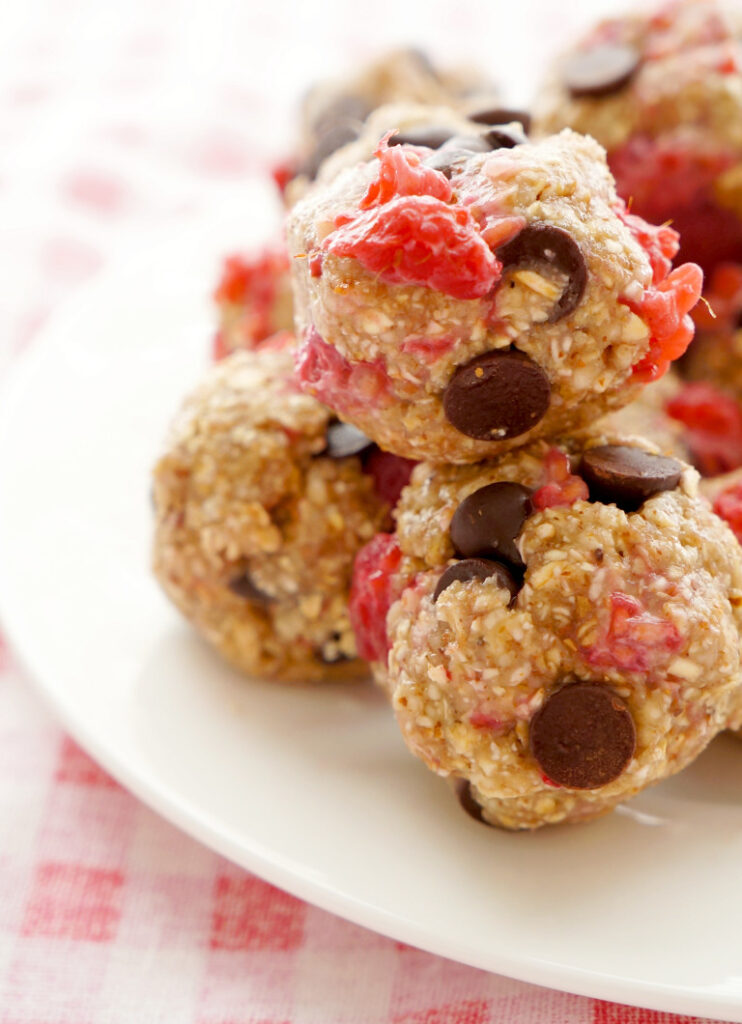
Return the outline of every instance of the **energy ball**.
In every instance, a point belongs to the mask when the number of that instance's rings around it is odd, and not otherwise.
[[[722,260],[742,260],[742,53],[739,15],[732,16],[713,0],[682,0],[600,23],[556,65],[534,106],[534,132],[547,134],[567,126],[593,136],[606,148],[619,194],[632,203],[632,211],[657,224],[671,219],[681,236],[681,258],[695,260],[708,273]]]
[[[293,305],[288,257],[283,245],[276,244],[252,253],[235,253],[224,258],[218,283],[213,296],[218,309],[219,323],[213,346],[213,357],[218,360],[238,350],[255,348],[262,342],[281,331],[293,331]]]
[[[517,830],[594,818],[691,762],[720,730],[738,719],[742,681],[739,630],[742,620],[742,549],[699,492],[697,471],[642,442],[594,434],[590,440],[541,441],[493,462],[468,467],[418,465],[396,511],[397,531],[372,561],[363,556],[380,543],[378,537],[359,554],[351,606],[360,642],[376,660],[376,673],[391,695],[405,742],[435,773],[463,781],[486,822]],[[385,597],[376,604],[382,620],[364,621],[357,613],[372,588],[380,595],[385,574]]]
[[[616,193],[600,146],[568,130],[537,143],[528,143],[519,124],[483,129],[479,134],[450,138],[438,146],[381,140],[375,159],[344,169],[329,182],[318,184],[288,215],[287,232],[294,284],[298,336],[297,376],[302,388],[370,436],[383,448],[408,458],[460,464],[493,457],[536,438],[575,430],[635,398],[644,383],[659,378],[687,346],[694,330],[689,315],[701,292],[701,271],[692,264],[670,269],[679,242],[673,228],[653,227],[628,212]]]
[[[470,111],[478,116],[501,116],[493,86],[483,75],[472,69],[439,69],[419,48],[392,50],[362,68],[355,76],[321,82],[309,90],[302,104],[298,154],[283,170],[284,180],[279,182],[286,190],[286,198],[291,204],[317,175],[322,164],[330,155],[358,138],[368,117],[378,108],[390,104],[408,103],[432,107],[443,106]]]
[[[175,418],[165,450],[154,470],[155,531],[153,557],[154,572],[170,599],[219,653],[247,674],[288,679],[317,679],[362,673],[348,616],[348,594],[354,555],[384,525],[412,466],[379,451],[359,432],[335,420],[331,412],[297,389],[292,379],[292,337],[284,333],[255,351],[236,353],[213,366]]]
[[[681,380],[671,368],[662,378],[647,385],[633,402],[601,418],[597,426],[601,433],[644,438],[657,447],[661,454],[675,457],[696,465],[692,449],[689,445],[685,425],[669,414],[669,408],[683,388]]]

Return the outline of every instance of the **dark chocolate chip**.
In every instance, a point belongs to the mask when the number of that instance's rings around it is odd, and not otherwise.
[[[439,149],[430,156],[425,159],[425,164],[439,171],[450,179],[455,171],[470,158],[473,153],[489,152],[492,148],[483,135],[454,135]]]
[[[483,817],[481,808],[472,795],[471,786],[469,782],[460,778],[455,785],[455,791],[460,804],[463,810],[472,818],[476,821],[490,827],[495,827],[488,823]]]
[[[354,426],[337,420],[328,426],[326,435],[327,445],[321,454],[336,459],[344,458],[363,453],[372,448],[375,444],[367,436]]]
[[[602,445],[584,451],[580,467],[580,474],[588,485],[591,500],[615,504],[626,512],[636,511],[646,499],[657,493],[676,488],[683,470],[682,464],[673,458],[649,453],[640,448],[628,445]]]
[[[519,122],[522,126],[526,134],[529,134],[531,125],[531,116],[527,111],[505,108],[489,108],[467,115],[470,120],[479,123],[490,125],[505,125],[515,122]]]
[[[230,580],[228,584],[229,589],[236,595],[254,604],[265,607],[274,602],[274,598],[263,591],[254,583],[248,572],[244,572],[243,574]]]
[[[466,582],[473,579],[482,580],[495,576],[499,586],[510,591],[510,604],[512,604],[520,588],[518,583],[509,569],[501,563],[480,558],[469,558],[457,562],[447,568],[440,577],[433,594],[433,602],[437,601],[439,595],[455,581]]]
[[[496,254],[506,269],[544,265],[567,275],[568,279],[560,297],[548,318],[548,323],[554,323],[573,311],[582,299],[587,282],[588,275],[586,262],[578,244],[568,232],[551,224],[536,222],[527,225],[513,238],[498,249]]]
[[[339,123],[325,131],[317,137],[313,150],[300,166],[297,174],[304,175],[313,180],[316,176],[323,161],[341,147],[355,140],[360,133],[361,125]]]
[[[607,95],[618,91],[628,84],[639,67],[641,54],[632,46],[625,43],[605,43],[586,50],[574,52],[568,59],[563,68],[563,78],[565,86],[574,97],[586,96],[595,97]]]
[[[484,133],[483,138],[488,143],[491,150],[495,150],[505,148],[513,148],[518,145],[525,144],[528,140],[526,135],[516,126],[498,126],[490,129]]]
[[[523,568],[524,564],[515,542],[531,510],[530,491],[525,487],[515,482],[501,481],[483,487],[469,495],[456,509],[450,524],[450,537],[457,554],[465,558],[484,557],[497,559],[517,568]]]
[[[457,368],[443,394],[444,413],[449,422],[462,433],[475,439],[494,441],[520,436],[530,430],[543,418],[550,404],[550,383],[545,371],[526,354],[515,350],[496,350],[484,354]]]
[[[455,133],[453,129],[442,126],[427,125],[418,127],[410,127],[391,136],[388,142],[389,146],[408,144],[436,150],[453,137]]]
[[[549,781],[574,789],[594,789],[606,785],[622,774],[633,756],[636,743],[636,731],[631,713],[625,702],[607,686],[593,682],[575,682],[565,686],[551,695],[533,718],[530,728],[530,742],[532,754]]]

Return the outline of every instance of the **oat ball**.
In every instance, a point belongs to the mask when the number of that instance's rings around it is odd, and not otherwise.
[[[669,408],[683,387],[682,382],[672,367],[662,378],[647,385],[633,402],[601,418],[596,427],[601,433],[643,438],[657,447],[661,454],[672,456],[695,464],[684,424],[671,416]]]
[[[293,306],[288,256],[283,243],[275,243],[256,251],[230,254],[223,261],[218,282],[213,295],[217,307],[219,322],[213,345],[213,357],[218,360],[237,350],[251,349],[280,331],[293,331]]]
[[[517,123],[449,139],[438,146],[381,140],[375,159],[342,170],[330,182],[317,184],[291,212],[287,223],[298,331],[297,376],[303,387],[392,452],[411,458],[464,463],[498,455],[533,439],[579,428],[636,397],[643,383],[660,377],[693,337],[689,313],[700,295],[701,271],[692,264],[670,269],[678,237],[668,226],[656,228],[629,213],[617,195],[600,146],[570,131],[530,144]]]
[[[359,432],[336,421],[330,411],[297,390],[292,378],[292,336],[283,334],[252,352],[237,352],[212,367],[178,413],[163,453],[154,470],[155,528],[153,558],[154,572],[170,599],[219,653],[245,673],[287,679],[316,679],[362,673],[349,620],[347,603],[353,560],[358,549],[383,527],[412,466],[402,460],[382,454]]]
[[[591,819],[689,764],[719,731],[738,719],[742,681],[739,634],[742,617],[742,548],[698,491],[698,473],[686,464],[660,454],[647,443],[596,435],[589,440],[541,441],[495,461],[467,467],[418,465],[396,511],[397,529],[381,549],[379,536],[359,555],[352,605],[359,641],[376,660],[376,673],[389,690],[406,744],[436,773],[466,782],[485,820],[514,830]],[[385,600],[376,602],[382,620],[364,621],[357,608],[371,605],[369,581],[386,574]],[[376,545],[375,566],[364,557]]]
[[[558,61],[534,106],[534,131],[547,134],[567,126],[595,137],[606,149],[619,194],[632,203],[632,211],[657,224],[671,219],[681,236],[681,258],[697,261],[707,273],[722,260],[742,260],[742,57],[740,17],[713,0],[682,0],[599,23],[573,50]]]
[[[427,54],[415,47],[390,51],[364,66],[353,76],[320,82],[310,89],[302,103],[298,152],[283,170],[284,180],[278,182],[285,187],[288,203],[293,202],[316,176],[323,162],[333,153],[358,138],[369,115],[382,105],[403,103],[452,107],[486,119],[494,115],[498,123],[503,120],[494,87],[484,75],[471,67],[442,69],[435,66]]]

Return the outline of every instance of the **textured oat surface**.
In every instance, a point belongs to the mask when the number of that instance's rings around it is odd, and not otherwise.
[[[382,526],[386,513],[357,457],[334,459],[322,455],[330,412],[310,397],[300,394],[291,380],[292,359],[289,345],[269,346],[254,352],[236,353],[209,370],[199,388],[186,401],[173,423],[166,447],[154,470],[155,532],[153,562],[156,575],[170,598],[211,644],[244,672],[287,678],[309,679],[362,671],[348,619],[347,596],[354,552]],[[246,575],[267,599],[262,604],[233,593],[228,584]]]
[[[569,55],[557,62],[534,104],[533,134],[547,134],[568,126],[594,137],[611,153],[635,137],[657,140],[689,152],[697,152],[710,161],[717,155],[729,158],[715,185],[716,200],[742,216],[742,74],[742,53],[739,11],[711,0],[694,0],[677,4],[665,4],[647,14],[631,15],[599,25],[575,50],[586,49],[598,41],[622,42],[635,47],[641,58],[640,67],[626,86],[606,96],[572,96],[563,84],[562,69]]]
[[[298,333],[313,325],[321,337],[353,365],[380,363],[389,381],[372,403],[362,391],[348,388],[341,413],[385,447],[407,457],[459,462],[473,461],[520,445],[534,437],[563,432],[594,421],[601,414],[634,398],[639,389],[631,380],[632,366],[643,357],[649,346],[649,328],[622,300],[639,301],[652,276],[648,258],[614,210],[616,195],[602,149],[592,140],[567,131],[541,142],[471,156],[453,180],[458,202],[475,211],[477,218],[500,229],[506,224],[545,223],[563,228],[577,241],[588,268],[588,281],[584,296],[573,312],[554,323],[547,322],[550,309],[565,280],[536,266],[534,274],[505,273],[493,298],[459,300],[425,286],[386,284],[351,259],[324,254],[321,276],[313,276],[306,255],[319,250],[338,216],[354,210],[377,172],[377,160],[346,169],[328,183],[314,189],[292,211],[287,225],[294,278]],[[479,441],[463,435],[444,418],[441,396],[456,367],[482,353],[512,346],[532,357],[548,375],[552,391],[551,408],[530,433],[504,441]],[[420,339],[427,348],[427,357],[420,357]]]
[[[664,454],[679,458],[687,462],[691,461],[689,449],[684,439],[685,428],[666,413],[666,405],[676,394],[681,384],[677,374],[671,369],[663,378],[647,385],[632,403],[602,417],[596,426],[602,433],[643,438],[651,442]]]
[[[455,555],[448,530],[454,511],[466,495],[491,482],[511,479],[532,488],[542,484],[549,443],[542,442],[490,464],[463,467],[419,465],[399,505],[397,537],[403,553],[401,575],[408,585],[387,616],[391,648],[387,683],[407,746],[436,772],[468,779],[488,821],[516,829],[594,817],[689,763],[721,728],[738,722],[741,678],[739,629],[742,624],[742,553],[732,534],[697,493],[698,475],[688,466],[675,490],[656,494],[630,515],[614,505],[585,500],[536,512],[527,519],[517,543],[526,565],[524,583],[511,609],[508,594],[493,578],[452,583],[434,602],[431,596],[442,571]],[[550,694],[572,679],[603,683],[628,703],[637,731],[636,753],[620,776],[597,790],[573,790],[549,784],[529,749],[529,722]],[[581,443],[573,439],[560,447],[578,457]],[[607,440],[596,435],[589,444]]]

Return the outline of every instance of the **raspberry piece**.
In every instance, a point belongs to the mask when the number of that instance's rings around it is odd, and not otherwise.
[[[742,542],[742,481],[728,487],[718,494],[713,504],[713,510],[718,516],[726,521],[734,533],[738,541]]]
[[[504,729],[504,723],[496,717],[483,710],[476,710],[469,715],[469,723],[475,728],[493,732],[502,732]]]
[[[324,341],[313,326],[307,330],[295,356],[295,366],[296,376],[301,390],[314,396],[337,412],[353,420],[355,410],[364,411],[369,405],[377,408],[386,406],[391,399],[388,375],[382,358],[373,361],[352,363],[345,359],[338,350]]]
[[[647,324],[650,330],[650,340],[648,352],[633,368],[633,377],[644,383],[661,378],[671,363],[685,352],[694,335],[694,324],[689,314],[700,298],[703,280],[701,268],[694,264],[683,264],[676,268],[660,283],[647,289],[639,303],[634,303],[626,299],[621,300]]]
[[[565,507],[570,506],[579,500],[588,500],[589,496],[588,486],[582,478],[571,473],[570,463],[566,454],[557,448],[551,448],[545,457],[545,483],[531,495],[531,503],[536,510],[543,510],[550,507]]]
[[[453,197],[453,190],[449,180],[441,172],[422,164],[420,158],[411,147],[404,145],[388,147],[388,139],[393,133],[389,132],[381,141],[375,153],[379,160],[379,175],[370,185],[359,205],[361,211],[385,203],[398,196],[428,195],[447,203]]]
[[[673,260],[679,250],[679,234],[667,225],[657,226],[649,223],[641,217],[629,212],[623,200],[619,200],[613,207],[615,212],[629,230],[636,241],[647,254],[653,274],[653,284],[657,284],[665,279],[669,273]]]
[[[700,303],[694,312],[694,319],[698,328],[716,332],[733,331],[740,326],[739,322],[742,311],[742,265],[735,263],[722,263],[717,266],[707,284],[705,294],[706,303]]]
[[[268,248],[253,257],[236,254],[227,257],[224,262],[221,276],[214,294],[215,301],[221,305],[238,306],[242,317],[239,327],[240,335],[245,348],[251,348],[274,332],[275,326],[273,317],[280,279],[288,273],[289,266],[288,255],[284,252]],[[214,349],[215,360],[229,353],[224,338]]]
[[[375,490],[378,496],[393,509],[399,500],[402,491],[409,481],[413,469],[417,462],[375,448],[364,462],[364,471],[368,473],[373,477]]]
[[[287,159],[273,166],[270,172],[272,178],[282,198],[289,183],[299,172],[299,166],[295,160]]]
[[[583,651],[586,661],[593,667],[617,669],[632,672],[648,672],[661,665],[682,646],[682,637],[674,624],[649,613],[637,599],[618,590],[610,594],[610,616],[608,626],[601,640]]]
[[[365,269],[391,284],[410,284],[430,287],[458,299],[479,299],[489,292],[501,275],[502,266],[482,238],[475,221],[467,208],[449,206],[431,195],[398,196],[382,207],[374,207],[339,225],[325,240],[323,248],[337,256],[356,259]]]
[[[666,405],[666,411],[673,418],[684,424],[687,429],[684,439],[691,451],[695,465],[704,476],[714,476],[742,466],[742,409],[734,399],[710,383],[704,382],[693,382],[685,385]]]
[[[388,611],[397,596],[398,586],[393,584],[393,578],[401,559],[401,552],[394,535],[379,533],[360,550],[355,558],[349,601],[350,620],[355,634],[359,657],[369,661],[386,661],[389,648],[386,624]]]

